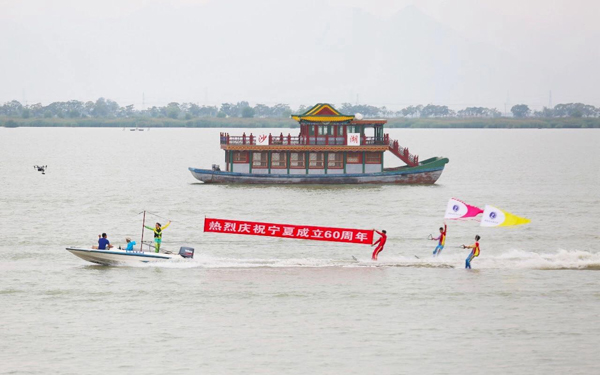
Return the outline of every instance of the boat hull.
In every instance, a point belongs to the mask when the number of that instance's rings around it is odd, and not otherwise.
[[[190,167],[189,170],[196,179],[205,183],[228,184],[346,184],[433,184],[438,180],[442,173],[445,165],[449,160],[445,158],[434,158],[426,161],[415,167],[404,167],[387,169],[379,173],[351,174],[317,175],[260,174],[241,173],[218,171],[194,168]]]
[[[69,247],[65,249],[80,258],[89,262],[102,265],[133,265],[152,262],[158,262],[184,258],[177,254],[151,253],[134,252],[122,250],[102,250],[82,248]]]

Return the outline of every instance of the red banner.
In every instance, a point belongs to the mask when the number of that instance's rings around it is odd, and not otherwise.
[[[323,227],[255,222],[221,219],[209,218],[205,218],[204,231],[209,232],[276,237],[310,240],[339,242],[348,243],[355,243],[371,245],[373,241],[373,230],[366,230],[342,228]]]

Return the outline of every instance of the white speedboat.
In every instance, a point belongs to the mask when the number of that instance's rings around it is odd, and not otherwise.
[[[166,250],[161,247],[161,252],[157,253],[154,250],[154,242],[144,241],[144,232],[142,229],[141,246],[129,251],[119,248],[113,247],[107,250],[82,247],[67,247],[66,250],[84,260],[101,265],[133,265],[143,263],[190,259],[194,257],[194,248],[188,247],[181,247],[178,253]],[[142,227],[145,228],[146,216],[146,211],[143,211]],[[128,242],[132,239],[127,238]]]
[[[87,248],[71,247],[67,247],[66,250],[86,261],[102,265],[133,265],[143,263],[166,261],[175,260],[189,259],[193,258],[194,253],[194,249],[190,247],[181,247],[179,253],[165,252],[158,253],[152,252],[129,251],[113,248],[109,250],[102,250]]]

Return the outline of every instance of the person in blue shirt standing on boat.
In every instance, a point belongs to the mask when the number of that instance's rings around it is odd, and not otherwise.
[[[161,225],[161,224],[157,222],[154,228],[147,226],[145,226],[145,228],[153,231],[154,232],[154,236],[155,252],[157,253],[159,252],[162,240],[162,231],[168,227],[170,225],[171,221],[169,220],[166,225],[162,226]]]

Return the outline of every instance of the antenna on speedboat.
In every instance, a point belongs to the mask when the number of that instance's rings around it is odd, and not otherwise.
[[[141,236],[140,249],[142,253],[143,251],[143,240],[144,236],[145,222],[146,211],[144,209],[143,214],[143,219],[142,232]]]

